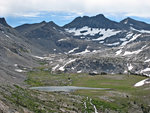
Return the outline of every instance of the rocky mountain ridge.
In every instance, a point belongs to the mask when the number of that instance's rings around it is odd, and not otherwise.
[[[38,64],[34,61],[32,60],[31,55],[31,54],[33,50],[36,54],[37,53],[36,51],[40,52],[38,53],[43,53],[38,50],[28,42],[25,37],[21,36],[17,31],[7,24],[4,18],[0,18],[0,75],[1,77],[0,82],[1,84],[10,83],[22,83],[25,78],[24,73],[20,74],[20,72],[24,72],[24,69],[22,68],[26,68],[26,69],[30,67],[38,66]]]
[[[48,22],[42,21],[44,22],[33,24],[26,24],[16,27],[15,29],[8,25],[4,18],[0,18],[0,35],[1,43],[0,41],[1,53],[1,57],[0,59],[2,64],[1,68],[5,68],[6,71],[9,66],[13,67],[11,72],[16,73],[15,69],[19,69],[16,66],[20,65],[26,67],[31,67],[34,65],[39,65],[33,60],[35,56],[42,56],[40,57],[35,57],[44,60],[44,59],[50,61],[49,65],[52,69],[52,71],[60,71],[78,73],[87,73],[91,72],[102,73],[131,73],[149,76],[150,72],[149,62],[150,56],[149,52],[150,48],[149,41],[150,43],[150,38],[149,24],[131,19],[132,18],[127,18],[119,22],[115,22],[108,19],[102,14],[92,17],[88,17],[86,16],[77,18],[70,23],[62,27],[58,26],[52,21]]]

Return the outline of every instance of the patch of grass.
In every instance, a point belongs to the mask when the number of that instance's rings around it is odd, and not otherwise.
[[[35,112],[36,113],[46,113],[46,111],[40,107],[42,106],[36,102],[37,100],[37,98],[33,97],[30,92],[25,89],[22,88],[16,85],[14,86],[17,88],[14,88],[16,89],[10,92],[11,93],[8,97],[8,95],[4,95],[5,98],[8,98],[6,99],[10,101],[14,104],[19,107],[20,106],[27,108],[30,110]]]
[[[146,77],[137,76],[139,77],[135,76],[131,75],[132,76],[122,75],[100,75],[96,76],[83,76],[78,78],[80,79],[73,81],[73,85],[78,86],[90,87],[105,88],[109,88],[121,91],[130,91],[135,89],[137,88],[133,87],[134,84],[139,81],[145,78]]]
[[[147,86],[137,87],[139,88],[134,87],[134,84],[146,78],[142,76],[128,75],[101,75],[91,76],[87,74],[83,73],[79,74],[68,73],[64,73],[54,74],[49,71],[46,71],[45,68],[41,67],[37,69],[39,70],[37,71],[29,72],[28,74],[28,78],[26,81],[29,85],[34,86],[62,86],[67,85],[85,87],[105,88],[109,88],[112,90],[78,90],[74,92],[70,93],[73,95],[80,95],[80,96],[92,98],[94,103],[98,110],[103,111],[107,110],[111,110],[119,112],[128,112],[130,108],[131,109],[135,109],[133,111],[137,109],[136,107],[137,105],[139,110],[144,109],[142,110],[148,111],[149,107],[147,106],[150,104],[149,99],[150,90],[145,90],[143,89],[148,88]],[[92,108],[88,101],[87,100],[87,107],[86,111],[90,113],[91,112],[93,112],[93,106]],[[84,111],[84,108],[81,109]]]
[[[77,86],[91,87],[104,88],[110,88],[113,90],[103,90],[105,91],[99,90],[78,90],[75,92],[73,92],[73,94],[85,96],[87,96],[91,98],[96,98],[93,103],[98,107],[96,108],[103,111],[106,109],[115,110],[113,111],[117,110],[119,112],[127,112],[131,109],[137,110],[136,106],[140,107],[139,108],[139,110],[141,110],[141,107],[139,106],[143,105],[145,107],[143,108],[146,112],[149,109],[148,104],[150,104],[147,100],[149,100],[150,96],[149,97],[150,91],[150,90],[143,90],[144,86],[140,88],[141,87],[136,88],[135,86],[134,88],[134,84],[146,78],[142,76],[138,76],[130,75],[131,76],[125,75],[99,75],[97,76],[79,76],[79,79],[74,80],[72,85]],[[136,101],[136,104],[132,104],[135,103]]]
[[[44,65],[48,64],[48,62],[46,61],[38,61],[39,64],[43,66]]]
[[[58,113],[63,111],[61,111],[62,109],[65,110],[67,112],[81,112],[83,109],[82,98],[78,96],[79,97],[70,94],[56,93],[42,92],[31,90],[25,89],[19,86],[15,85],[14,87],[10,87],[9,91],[8,89],[7,91],[8,87],[2,88],[6,90],[6,92],[4,91],[1,93],[0,91],[0,96],[1,98],[1,94],[5,99],[5,101],[12,103],[14,104],[13,108],[17,110],[21,113],[23,113],[23,109],[21,108],[25,108],[29,110],[29,111],[33,111],[35,113]]]
[[[103,112],[107,109],[109,109],[115,111],[121,111],[122,110],[123,112],[123,109],[119,108],[121,107],[117,105],[117,104],[103,101],[101,100],[102,101],[94,99],[93,98],[92,103],[97,107],[95,108],[100,108]]]
[[[41,69],[35,72],[35,71],[28,72],[27,76],[28,76],[26,80],[25,81],[26,83],[32,86],[56,86],[60,85],[60,86],[64,85],[68,85],[71,84],[70,75],[58,74],[53,74],[49,71]]]

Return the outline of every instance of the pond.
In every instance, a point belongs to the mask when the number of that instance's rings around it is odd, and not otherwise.
[[[110,88],[98,88],[84,87],[83,87],[69,86],[46,86],[42,87],[31,87],[30,89],[42,91],[55,92],[71,92],[77,90],[110,90]]]

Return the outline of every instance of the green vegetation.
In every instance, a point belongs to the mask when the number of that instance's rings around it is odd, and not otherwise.
[[[13,103],[11,106],[21,113],[25,112],[24,111],[24,108],[29,109],[27,110],[32,111],[35,113],[51,113],[55,112],[58,113],[64,111],[64,110],[68,112],[75,112],[84,110],[81,96],[79,99],[77,96],[75,96],[62,93],[56,93],[42,92],[31,90],[26,89],[16,85],[12,86],[14,87],[2,86],[0,86],[1,91],[0,94],[0,100],[8,102]],[[5,98],[1,99],[2,95]]]
[[[109,88],[112,90],[78,90],[74,92],[70,93],[70,94],[74,95],[78,95],[82,97],[87,97],[92,98],[92,102],[96,107],[99,111],[104,112],[108,110],[108,111],[127,112],[136,110],[149,111],[150,107],[148,105],[150,104],[149,100],[150,96],[150,90],[143,90],[149,87],[148,86],[138,87],[139,88],[134,87],[134,84],[141,80],[145,79],[146,78],[142,76],[128,75],[101,75],[91,76],[87,74],[83,73],[81,74],[67,73],[63,73],[53,74],[50,69],[44,70],[46,69],[41,67],[37,69],[39,70],[37,71],[33,71],[28,73],[28,79],[25,81],[31,86],[62,86],[66,85],[77,86],[86,87],[105,88]],[[90,113],[94,111],[93,105],[92,107],[87,99],[82,102],[86,101],[87,105],[87,109],[82,109],[85,110]],[[137,108],[138,105],[138,110]]]
[[[37,69],[39,70],[35,72],[35,71],[28,72],[28,77],[26,81],[25,82],[32,86],[56,86],[54,85],[58,86],[58,85],[60,86],[65,85],[69,85],[71,81],[70,80],[70,74],[64,75],[66,74],[53,74],[48,70],[44,70],[40,68],[41,69]]]

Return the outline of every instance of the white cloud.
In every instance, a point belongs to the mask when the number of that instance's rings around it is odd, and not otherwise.
[[[78,15],[87,15],[85,14],[94,15],[99,13],[103,13],[108,15],[112,15],[123,14],[120,16],[129,16],[146,17],[150,17],[150,0],[0,0],[0,15],[3,16],[24,16],[29,17],[33,16],[34,17],[38,16],[39,13],[44,11],[55,12],[63,12],[74,13]]]

